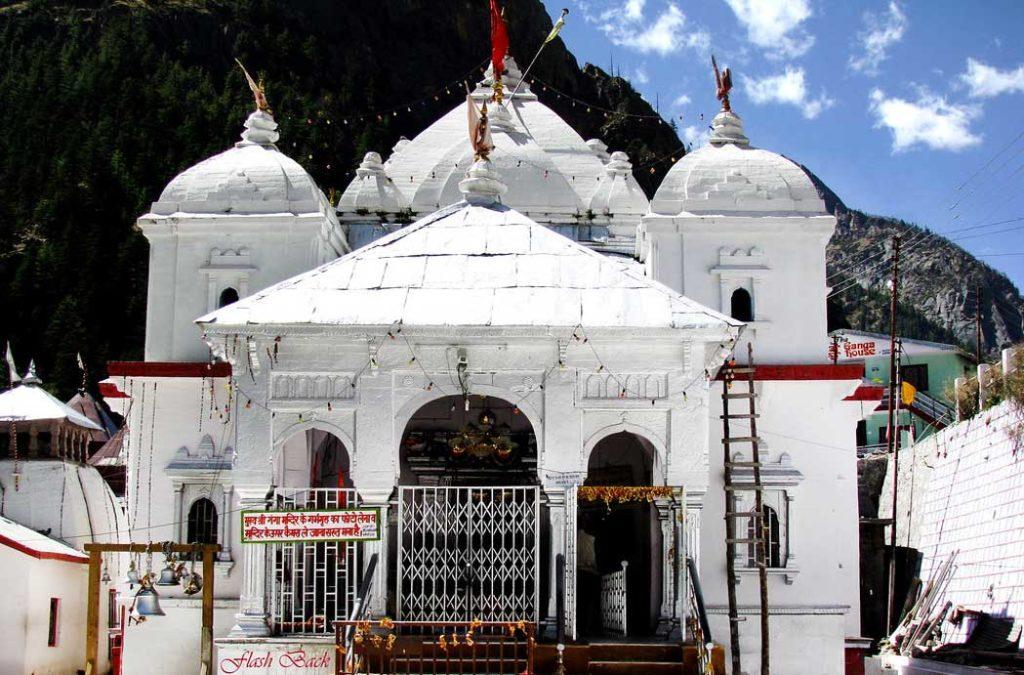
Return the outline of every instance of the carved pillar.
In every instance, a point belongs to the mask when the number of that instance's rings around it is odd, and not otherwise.
[[[230,633],[230,637],[265,637],[271,634],[268,619],[265,575],[267,567],[266,552],[266,544],[247,544],[243,547],[242,560],[242,586],[240,596],[239,613],[235,615],[236,622]],[[265,509],[265,498],[267,490],[265,489],[239,490],[239,511]]]
[[[565,490],[560,488],[544,488],[548,501],[547,507],[550,532],[550,547],[547,565],[549,580],[549,594],[546,600],[547,615],[552,626],[557,618],[557,554],[566,554]],[[566,557],[566,566],[571,564],[575,565],[575,561],[570,562]]]
[[[231,561],[232,557],[231,548],[233,539],[232,538],[231,524],[234,520],[228,515],[231,510],[232,504],[233,486],[229,486],[222,487],[222,503],[223,507],[221,513],[222,521],[221,536],[220,541],[222,548],[218,559],[221,561]]]
[[[187,528],[185,524],[185,519],[183,515],[184,497],[184,484],[177,481],[174,485],[174,513],[176,514],[177,526],[177,530],[174,534],[176,541],[184,543],[187,535]]]
[[[388,574],[389,530],[389,498],[393,489],[389,486],[375,489],[357,489],[362,502],[361,506],[380,509],[380,539],[376,541],[368,541],[363,544],[363,558],[362,563],[364,568],[374,553],[378,554],[378,559],[374,575],[374,580],[368,601],[368,610],[371,616],[387,616],[387,594],[392,582]]]
[[[677,574],[674,536],[675,532],[673,520],[674,508],[664,500],[658,499],[656,505],[662,539],[660,568],[661,572],[661,597],[659,613],[660,620],[663,622],[670,619],[675,613],[675,590],[674,578]]]
[[[785,567],[793,569],[797,567],[797,557],[794,551],[793,540],[792,514],[795,497],[792,490],[785,491],[785,512],[784,516],[785,520],[783,525],[785,538]]]

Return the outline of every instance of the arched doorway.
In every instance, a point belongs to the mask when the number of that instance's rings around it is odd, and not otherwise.
[[[395,613],[399,619],[432,622],[480,620],[536,622],[543,575],[540,570],[540,498],[537,477],[537,442],[531,423],[515,403],[491,396],[446,396],[425,404],[410,418],[403,433],[400,449],[400,481],[398,518],[393,530],[394,556],[389,562],[392,578],[396,579]]]
[[[442,397],[424,405],[408,421],[402,437],[400,453],[400,484],[407,486],[442,486],[533,485],[537,483],[537,442],[531,423],[516,404],[496,397],[472,395]]]
[[[602,580],[621,570],[625,561],[627,622],[626,636],[645,637],[653,634],[659,619],[663,568],[661,563],[662,537],[656,504],[646,501],[607,504],[602,501],[592,502],[580,501],[577,540],[577,626],[581,637],[613,636],[618,632],[602,620],[602,591]],[[626,430],[603,437],[594,447],[588,461],[586,486],[652,486],[657,452],[652,444],[641,436]]]
[[[280,634],[333,634],[334,621],[348,618],[356,599],[361,567],[360,562],[361,544],[350,541],[311,541],[306,542],[266,544],[271,566],[271,615],[275,631]],[[313,426],[296,429],[277,445],[275,483],[270,509],[285,511],[311,510],[325,511],[357,507],[359,502],[351,480],[349,451],[343,440],[327,429]]]

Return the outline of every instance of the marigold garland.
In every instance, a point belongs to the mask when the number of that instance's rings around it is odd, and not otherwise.
[[[583,501],[601,501],[610,506],[613,503],[621,504],[635,502],[652,502],[658,498],[670,498],[676,495],[679,489],[674,487],[664,486],[581,486],[578,490],[578,500]]]

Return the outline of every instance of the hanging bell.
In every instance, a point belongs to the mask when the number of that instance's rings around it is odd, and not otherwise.
[[[159,595],[148,580],[141,585],[142,586],[136,595],[134,604],[136,612],[141,616],[162,616],[166,614],[161,608],[159,602]]]
[[[157,586],[174,586],[178,585],[178,579],[175,567],[169,560],[167,564],[160,572],[160,576],[156,583]]]
[[[184,593],[190,596],[199,593],[203,587],[203,583],[202,576],[195,572],[191,572],[188,576],[184,584]]]
[[[127,573],[127,581],[131,587],[132,586],[140,583],[140,579],[134,559],[131,559]]]
[[[105,564],[104,564],[100,581],[104,584],[108,584],[111,582],[111,578],[109,574],[108,570]]]

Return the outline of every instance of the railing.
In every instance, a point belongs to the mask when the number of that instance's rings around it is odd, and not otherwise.
[[[929,424],[941,429],[955,422],[956,418],[955,410],[946,404],[922,392],[916,391],[913,402],[908,405],[901,402],[899,407],[916,415]],[[887,411],[889,406],[889,393],[887,389],[880,403],[878,411]]]
[[[355,606],[359,579],[360,545],[356,542],[333,541],[327,542],[267,543],[272,624],[276,635],[307,634],[331,635],[335,621],[349,616]],[[270,508],[286,510],[314,509],[321,510],[356,507],[358,498],[355,489],[283,488],[275,491]]]
[[[602,626],[607,631],[617,632],[626,635],[627,631],[627,572],[628,562],[624,560],[621,564],[621,570],[601,576],[601,608]]]
[[[687,621],[691,638],[696,646],[700,673],[710,675],[714,673],[712,662],[712,647],[713,643],[711,631],[695,562],[691,557],[686,556],[687,576],[687,592],[690,608]]]
[[[466,621],[460,622],[394,621],[383,619],[378,621],[339,621],[335,623],[336,656],[335,675],[362,675],[371,673],[382,675],[478,673],[517,675],[534,675],[535,625],[527,621],[505,622]],[[351,630],[351,647],[345,647],[344,636]]]

